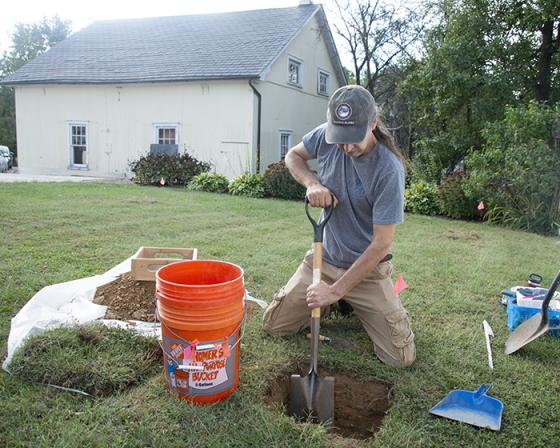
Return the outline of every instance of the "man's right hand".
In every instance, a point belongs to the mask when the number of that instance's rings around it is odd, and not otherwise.
[[[331,192],[328,188],[319,183],[315,183],[307,187],[306,196],[311,206],[314,207],[328,208],[332,205],[334,209],[337,206],[338,202],[337,198]]]
[[[308,151],[304,147],[303,142],[301,142],[289,150],[285,158],[285,163],[291,174],[297,182],[306,187],[306,195],[310,205],[316,207],[326,208],[330,206],[336,207],[338,200],[332,194],[330,190],[321,184],[316,174],[309,167],[307,163],[312,158]]]

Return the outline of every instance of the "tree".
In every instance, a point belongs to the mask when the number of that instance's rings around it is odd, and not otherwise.
[[[529,2],[517,0],[444,0],[439,5],[439,22],[428,31],[424,44],[424,56],[418,61],[403,85],[404,89],[413,100],[411,107],[415,131],[413,147],[416,157],[414,165],[418,174],[425,179],[439,181],[444,168],[452,166],[464,158],[470,150],[480,150],[482,138],[481,133],[487,124],[502,119],[507,106],[536,100],[555,103],[560,95],[560,60],[556,44],[549,41],[549,21],[557,29],[560,25],[560,4],[555,0],[536,0]]]
[[[503,21],[503,32],[507,32],[511,37],[506,46],[512,49],[526,50],[517,52],[510,51],[517,66],[522,67],[525,63],[530,63],[530,71],[527,76],[533,90],[532,97],[537,101],[551,104],[560,99],[557,92],[560,80],[560,3],[556,0],[533,0],[529,2],[518,0],[495,0],[491,2],[495,7],[497,12],[495,16]]]
[[[19,23],[15,26],[15,30],[12,35],[12,44],[9,50],[5,52],[0,60],[0,79],[4,78],[28,62],[66,38],[71,33],[71,25],[70,21],[60,19],[57,15],[51,18],[43,18],[41,22],[29,24]],[[8,146],[17,153],[15,110],[14,88],[0,86],[0,143]]]
[[[340,36],[352,58],[354,75],[350,83],[361,85],[370,91],[380,106],[384,120],[399,146],[406,155],[410,155],[410,136],[412,127],[407,99],[399,87],[405,76],[406,66],[402,61],[416,52],[417,45],[422,35],[430,8],[422,6],[415,9],[395,6],[391,3],[378,0],[333,0],[334,10],[340,20],[332,22],[336,33]]]
[[[405,8],[399,8],[379,0],[333,0],[340,22],[333,25],[336,32],[346,44],[352,58],[356,84],[364,86],[375,96],[377,84],[385,69],[392,65],[400,55],[410,53],[410,48],[421,36],[424,26],[425,13]]]

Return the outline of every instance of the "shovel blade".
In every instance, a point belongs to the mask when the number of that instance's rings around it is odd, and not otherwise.
[[[524,322],[515,329],[506,342],[505,347],[505,353],[509,355],[517,351],[523,347],[547,332],[549,327],[547,322],[543,322],[542,313],[539,313]]]
[[[299,420],[305,420],[310,419],[325,424],[333,424],[334,420],[334,377],[321,377],[313,371],[305,376],[295,375],[291,375],[290,380],[289,411],[291,416]]]

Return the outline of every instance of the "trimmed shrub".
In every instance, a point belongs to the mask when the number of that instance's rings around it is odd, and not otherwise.
[[[233,195],[245,196],[255,198],[263,198],[265,193],[262,175],[246,173],[239,176],[230,181],[229,186],[229,192]]]
[[[300,200],[304,199],[306,192],[306,188],[297,182],[292,176],[286,166],[284,161],[280,161],[269,165],[263,176],[263,181],[266,195],[273,197],[291,200]]]
[[[537,103],[508,108],[502,121],[489,124],[483,133],[483,144],[480,152],[470,154],[466,161],[469,177],[465,184],[465,192],[471,197],[485,202],[487,211],[484,218],[491,222],[544,234],[556,234],[560,229],[560,152],[551,132],[556,123],[560,123],[560,104],[553,108]]]
[[[164,178],[166,184],[173,186],[182,186],[187,185],[191,178],[199,174],[210,170],[210,164],[198,160],[187,153],[174,155],[158,154],[150,154],[130,163],[130,169],[134,173],[133,182],[144,185],[159,185],[161,179]]]
[[[437,201],[437,190],[435,185],[421,181],[420,182],[412,183],[409,188],[405,190],[405,211],[417,214],[430,215],[430,216],[437,215],[441,212]]]
[[[444,177],[437,190],[437,195],[440,211],[445,215],[454,219],[472,219],[478,216],[477,209],[477,201],[466,196],[463,188],[463,184],[466,174],[458,172]]]
[[[216,173],[202,173],[193,177],[187,186],[188,189],[194,191],[200,191],[216,193],[228,193],[229,180],[224,176],[220,174]]]

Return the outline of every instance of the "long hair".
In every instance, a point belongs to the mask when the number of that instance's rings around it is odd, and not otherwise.
[[[373,132],[376,139],[388,148],[401,162],[403,166],[406,174],[408,162],[404,156],[399,149],[392,135],[384,123],[381,116],[378,114],[378,120],[377,125]]]

